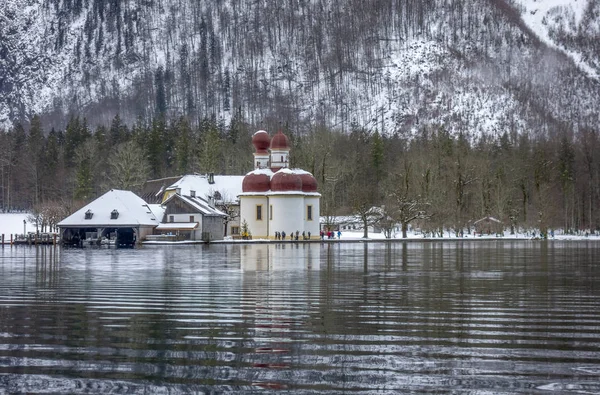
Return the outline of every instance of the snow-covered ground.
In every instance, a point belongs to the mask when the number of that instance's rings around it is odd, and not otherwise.
[[[552,47],[560,49],[573,59],[574,62],[592,78],[598,79],[599,77],[596,71],[585,62],[580,53],[574,51],[570,51],[557,45],[550,37],[549,32],[549,28],[553,25],[552,20],[557,13],[564,14],[570,19],[572,30],[576,30],[582,19],[585,10],[588,5],[589,0],[515,0],[523,8],[522,19],[541,40]]]
[[[6,239],[10,238],[9,234],[23,234],[24,229],[24,225],[23,220],[27,221],[28,213],[0,213],[0,235],[4,234]],[[35,232],[35,224],[32,224],[26,221],[25,227],[27,232]]]
[[[443,238],[431,237],[424,237],[422,233],[409,232],[406,240],[454,240],[461,239],[465,240],[496,239],[531,239],[533,236],[532,232],[520,232],[512,236],[507,230],[502,237],[490,236],[482,236],[466,235],[461,238],[456,236],[452,233],[446,232]],[[27,220],[27,213],[0,213],[0,235],[5,234],[5,240],[10,240],[10,234],[23,234],[23,220]],[[596,240],[600,241],[600,236],[586,236],[585,234],[577,235],[566,235],[558,230],[551,239],[560,240]],[[356,241],[363,240],[363,231],[342,231],[341,238],[342,241]],[[368,232],[368,240],[385,240],[385,235],[381,233]],[[35,225],[26,221],[26,232],[35,232]],[[403,239],[401,233],[394,234],[392,239],[399,240]],[[243,240],[238,241],[246,243],[250,241]],[[254,239],[255,242],[266,241]],[[233,240],[224,240],[228,242]],[[336,240],[338,240],[336,233]]]
[[[489,240],[516,239],[529,240],[539,236],[539,231],[534,235],[533,231],[525,232],[521,232],[511,235],[509,231],[505,231],[502,236],[490,235],[469,235],[467,234],[462,237],[458,237],[453,233],[445,232],[443,238],[429,236],[425,237],[423,234],[415,232],[408,232],[406,241],[430,240],[437,240],[441,241],[448,240]],[[600,241],[600,235],[587,236],[583,233],[578,235],[567,235],[559,231],[549,238],[552,240],[595,240]],[[326,242],[339,240],[346,241],[363,241],[363,231],[343,231],[339,239],[336,232],[335,239],[329,239],[325,238]],[[384,233],[380,233],[368,232],[368,240],[386,240]],[[265,242],[265,239],[254,239],[252,240],[235,240],[235,242],[245,243],[252,242]],[[392,240],[403,240],[401,232],[392,236]],[[228,238],[222,242],[233,242],[233,239]]]

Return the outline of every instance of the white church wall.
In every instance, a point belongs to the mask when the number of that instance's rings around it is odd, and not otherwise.
[[[284,231],[289,238],[290,233],[298,231],[300,235],[304,230],[304,224],[303,212],[302,208],[304,203],[304,197],[300,195],[278,195],[270,196],[269,203],[273,208],[273,214],[272,219],[270,222],[270,232],[269,236],[273,237],[276,231],[280,232]]]
[[[253,238],[266,238],[268,234],[268,209],[268,200],[266,196],[244,196],[240,198],[240,220],[241,218],[240,232],[242,232],[241,228],[243,225],[244,220],[247,222],[249,231]],[[257,206],[261,206],[261,219],[257,219]]]
[[[311,238],[315,239],[319,238],[320,226],[319,222],[320,214],[320,198],[317,196],[306,196],[304,199],[304,228],[307,233],[310,232],[311,234]],[[309,205],[311,207],[312,215],[312,219],[308,218],[308,209]]]

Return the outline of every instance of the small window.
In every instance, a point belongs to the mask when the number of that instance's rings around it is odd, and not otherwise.
[[[269,208],[270,209],[269,214],[269,219],[272,220],[273,220],[273,207],[271,204]]]
[[[87,210],[85,214],[85,219],[87,220],[92,219],[93,215],[92,211],[91,210]]]
[[[262,221],[262,205],[257,205],[256,208],[256,220],[260,221],[261,219]]]
[[[284,158],[282,154],[281,159],[282,164],[284,162]]]
[[[174,217],[175,216],[171,215],[169,217],[169,222],[173,223],[174,221]]]
[[[307,220],[312,221],[313,219],[312,209],[312,205],[308,205],[307,208]]]
[[[231,230],[232,235],[239,235],[239,227],[237,226],[233,226],[232,225]]]
[[[195,216],[190,216],[189,219],[190,217],[190,222],[193,222],[191,223],[195,222],[194,217]]]
[[[115,208],[111,213],[111,219],[113,219],[113,220],[118,218],[119,214],[119,213]]]

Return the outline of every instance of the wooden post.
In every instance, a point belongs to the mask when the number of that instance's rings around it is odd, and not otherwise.
[[[11,239],[10,242],[12,248],[13,242],[13,235],[11,232],[10,239]]]
[[[2,247],[4,247],[4,242],[5,236],[3,233],[1,239],[2,237]]]
[[[56,246],[57,236],[57,235],[55,232],[53,235],[53,245]]]

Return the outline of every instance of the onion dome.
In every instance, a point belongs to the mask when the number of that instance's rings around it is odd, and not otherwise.
[[[263,154],[267,154],[270,143],[270,137],[267,132],[263,130],[259,130],[253,135],[252,140],[252,144],[254,145],[256,153]]]
[[[302,191],[302,180],[300,176],[290,171],[279,171],[275,173],[271,179],[271,190],[280,192],[291,191]]]
[[[269,175],[262,173],[257,173],[251,172],[246,175],[243,180],[242,185],[242,192],[268,192],[271,188],[270,183],[270,179]]]
[[[289,150],[289,141],[286,135],[279,131],[271,140],[270,146],[271,150]]]
[[[312,174],[311,174],[307,172],[303,174],[299,174],[302,181],[302,191],[305,192],[317,192],[317,182],[315,178]]]

